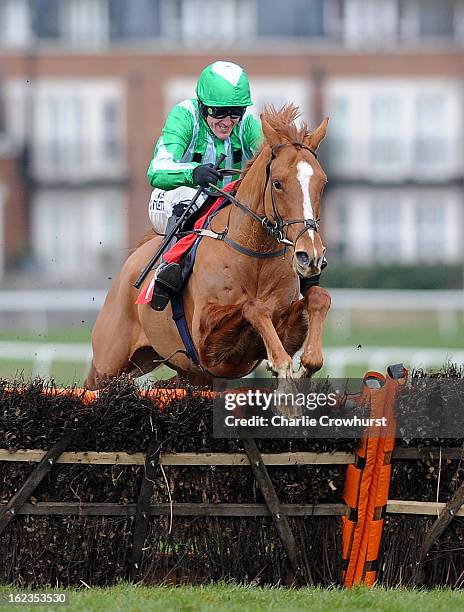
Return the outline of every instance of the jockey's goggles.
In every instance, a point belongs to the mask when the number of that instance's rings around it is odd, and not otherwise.
[[[217,119],[223,119],[229,117],[233,120],[241,120],[246,111],[246,107],[213,107],[205,106],[206,114],[211,117]]]

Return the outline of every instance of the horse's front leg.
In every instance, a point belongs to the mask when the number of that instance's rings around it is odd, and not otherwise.
[[[285,349],[273,324],[270,311],[264,303],[257,299],[246,301],[242,308],[242,315],[251,325],[261,337],[265,345],[269,366],[275,376],[285,379],[293,379],[293,374],[292,359]]]
[[[306,293],[303,299],[305,308],[308,316],[308,332],[303,347],[303,351],[300,362],[300,368],[296,376],[301,377],[309,377],[322,368],[323,364],[322,341],[324,322],[331,305],[331,297],[327,290],[318,286],[312,286]]]
[[[277,400],[272,408],[276,413],[290,418],[302,415],[302,407],[291,400],[292,397],[296,398],[298,391],[294,381],[293,364],[292,358],[285,349],[272,321],[270,310],[259,300],[250,300],[243,305],[242,312],[243,316],[260,335],[264,343],[266,349],[269,366],[272,372],[279,380],[277,390]]]

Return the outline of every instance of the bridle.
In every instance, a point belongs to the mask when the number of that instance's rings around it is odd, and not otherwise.
[[[227,235],[228,227],[220,234],[206,230],[198,230],[197,234],[210,236],[223,241],[236,250],[244,254],[262,259],[283,256],[287,247],[295,247],[297,241],[308,229],[318,232],[320,219],[283,219],[279,212],[275,200],[275,189],[272,182],[272,163],[277,156],[278,151],[287,146],[293,146],[299,150],[303,149],[307,150],[317,159],[317,153],[305,144],[294,141],[273,146],[271,150],[271,156],[266,165],[266,179],[262,197],[264,209],[267,189],[270,184],[273,221],[264,215],[259,215],[231,194],[212,184],[210,186],[217,193],[207,192],[215,197],[219,192],[225,198],[262,225],[263,229],[279,243],[284,245],[283,249],[264,253],[251,250],[230,239]],[[293,242],[287,236],[289,226],[302,223],[303,227]],[[219,170],[224,176],[237,174],[237,170]]]
[[[263,193],[263,205],[264,207],[266,190],[269,182],[271,186],[271,199],[274,219],[274,223],[265,217],[266,223],[262,222],[265,229],[271,235],[275,237],[277,241],[294,247],[297,241],[303,233],[309,229],[318,232],[320,219],[291,219],[284,221],[279,212],[275,200],[275,193],[271,178],[271,166],[272,162],[276,157],[278,151],[287,146],[293,146],[299,150],[303,149],[308,150],[317,160],[317,155],[315,151],[303,143],[297,142],[281,143],[273,147],[271,153],[271,157],[266,165],[266,181]],[[293,243],[288,239],[283,237],[283,230],[294,224],[303,224],[304,226]]]

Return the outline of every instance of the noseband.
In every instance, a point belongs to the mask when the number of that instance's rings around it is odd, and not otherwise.
[[[198,235],[206,235],[223,241],[236,250],[246,255],[259,258],[271,258],[285,255],[286,247],[295,247],[296,243],[305,231],[310,230],[318,232],[320,219],[283,219],[277,208],[272,180],[272,171],[271,166],[279,150],[287,146],[293,146],[299,150],[303,149],[308,150],[317,160],[317,154],[313,149],[300,142],[293,141],[274,146],[271,150],[271,156],[266,165],[266,179],[262,197],[263,206],[265,210],[265,197],[269,183],[271,191],[271,199],[274,221],[265,216],[260,216],[230,193],[226,192],[214,185],[211,185],[215,192],[219,193],[262,225],[265,231],[279,243],[284,245],[283,249],[267,253],[253,251],[231,240],[227,235],[228,228],[218,235],[210,230],[197,230]],[[294,224],[303,224],[303,228],[298,234],[294,242],[284,236],[285,229]],[[237,170],[220,170],[224,176],[236,174]],[[209,195],[215,196],[218,194],[207,191]]]

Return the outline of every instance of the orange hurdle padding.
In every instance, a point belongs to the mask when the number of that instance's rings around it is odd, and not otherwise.
[[[77,387],[70,388],[48,387],[44,387],[42,393],[47,396],[53,397],[59,395],[65,395],[79,398],[85,404],[89,405],[95,402],[99,397],[100,392],[105,390],[89,390]],[[139,393],[142,397],[146,397],[156,400],[162,410],[168,402],[175,398],[183,399],[187,393],[185,389],[172,389],[158,388],[148,390],[140,389]],[[216,396],[218,392],[210,391],[196,391],[194,394],[210,399]],[[12,388],[4,388],[2,392],[20,392],[20,389]]]
[[[379,440],[372,481],[370,487],[367,511],[354,581],[355,584],[364,584],[371,587],[376,582],[378,569],[378,557],[380,550],[389,492],[391,473],[391,458],[395,443],[395,436],[396,426],[394,409],[399,387],[405,384],[407,376],[407,372],[402,365],[388,367],[384,395],[383,415],[387,421],[386,431],[382,435]]]
[[[386,417],[387,425],[380,435],[378,430],[367,431],[362,437],[360,450],[356,454],[356,464],[348,466],[345,487],[344,499],[349,507],[349,517],[343,517],[343,557],[344,569],[343,578],[345,587],[357,584],[373,585],[377,579],[378,559],[388,498],[391,470],[391,457],[395,440],[395,430],[394,407],[399,387],[406,382],[407,372],[402,365],[389,367],[385,385],[380,389],[368,390],[371,402],[371,418]],[[358,454],[365,457],[365,466],[362,471]],[[353,495],[356,488],[358,492],[357,496]],[[357,506],[352,505],[357,502]]]
[[[347,516],[342,516],[343,542],[343,581],[345,586],[352,586],[354,582],[367,507],[368,492],[373,472],[378,442],[378,436],[373,435],[368,428],[361,438],[361,444],[355,455],[355,463],[348,466],[346,474],[344,493],[344,500],[348,507]],[[370,405],[370,417],[375,418],[382,416],[383,410],[385,377],[381,374],[376,372],[368,372],[364,377],[360,402],[362,406]]]

